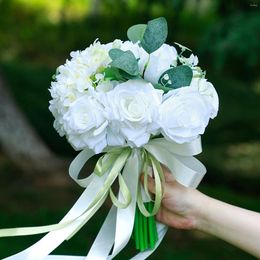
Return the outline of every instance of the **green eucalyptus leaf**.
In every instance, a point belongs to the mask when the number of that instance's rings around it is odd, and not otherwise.
[[[141,42],[141,46],[146,50],[146,52],[150,54],[162,46],[162,45],[166,40],[168,32],[168,28],[166,19],[164,17],[160,17],[153,20],[149,21],[146,28]]]
[[[139,74],[139,70],[138,63],[134,55],[131,51],[123,51],[119,49],[111,49],[109,52],[109,56],[111,57],[112,61],[110,64],[111,67],[114,67],[126,72],[127,73],[130,75],[135,76],[136,76]]]
[[[166,93],[171,90],[173,89],[162,85],[158,83],[157,84],[153,84],[153,85],[155,89],[159,89],[164,91],[164,93]]]
[[[124,80],[134,79],[138,78],[142,78],[141,77],[140,75],[131,75],[126,72],[122,70],[119,70],[119,72],[121,76]]]
[[[104,78],[106,79],[113,80],[122,81],[124,79],[120,73],[119,69],[112,67],[107,67],[109,68],[105,68],[103,72],[104,74]]]
[[[137,24],[132,26],[128,29],[127,34],[128,39],[134,43],[135,43],[142,40],[143,38],[143,36],[147,26],[146,24]]]
[[[125,52],[120,49],[116,48],[113,49],[109,50],[109,55],[112,60],[114,60],[120,57],[120,56]]]
[[[185,65],[181,65],[170,69],[164,72],[161,76],[158,82],[168,88],[175,89],[186,86],[189,86],[191,82],[193,74],[193,73],[190,67]]]

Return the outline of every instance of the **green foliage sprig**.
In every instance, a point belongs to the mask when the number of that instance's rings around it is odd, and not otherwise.
[[[127,35],[130,41],[134,43],[138,43],[149,55],[159,49],[165,42],[167,38],[168,32],[168,27],[166,19],[164,17],[160,17],[150,21],[146,24],[138,24],[130,27],[127,32]],[[109,55],[111,59],[110,67],[105,69],[104,72],[105,78],[110,80],[125,81],[129,79],[139,78],[143,77],[139,73],[138,61],[130,50],[126,51],[123,51],[117,48],[109,50]],[[190,67],[185,65],[181,65],[179,66],[173,67],[164,72],[159,79],[158,83],[153,85],[155,88],[160,89],[166,92],[170,91],[170,90],[190,85],[192,79],[193,73]]]
[[[193,75],[193,73],[190,67],[185,65],[179,65],[181,66],[174,67],[164,72],[161,76],[159,80],[160,83],[164,86],[171,89],[175,89],[186,86],[189,86],[191,82]]]

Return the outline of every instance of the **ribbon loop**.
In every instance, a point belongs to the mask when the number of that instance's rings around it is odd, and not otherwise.
[[[147,198],[151,198],[150,195],[150,193],[148,189],[148,176],[151,174],[148,174],[152,171],[149,171],[149,165],[147,155],[147,153],[144,149],[143,154],[143,177],[144,175],[143,180],[143,185],[145,194]]]
[[[105,181],[102,188],[99,190],[97,195],[90,206],[96,205],[95,204],[100,196],[110,189],[110,188],[117,177],[121,171],[125,164],[131,152],[131,150],[129,149],[124,149],[121,154],[118,155],[113,165],[108,174],[108,176]]]
[[[124,180],[124,179],[120,173],[119,173],[118,177],[119,185],[119,193],[121,192],[122,195],[124,200],[123,202],[119,201],[119,199],[117,199],[112,190],[112,188],[110,188],[110,196],[113,203],[116,207],[121,208],[127,208],[131,201],[131,194]]]
[[[93,174],[92,174],[88,177],[81,179],[78,178],[79,175],[81,170],[85,164],[89,159],[95,155],[95,154],[92,150],[86,149],[85,149],[79,153],[72,162],[69,167],[69,174],[72,179],[79,185],[84,188],[88,186],[93,179]]]
[[[154,179],[155,183],[155,193],[154,206],[150,213],[145,206],[141,194],[141,187],[139,183],[138,199],[137,200],[138,206],[142,214],[147,217],[153,216],[158,212],[161,202],[163,195],[163,188],[165,180],[164,179],[164,175],[160,164],[157,159],[155,159],[152,155],[148,153],[147,155],[150,162],[152,166]],[[147,177],[147,172],[145,174]]]
[[[179,144],[172,141],[170,142],[168,141],[164,138],[157,138],[150,140],[150,142],[143,147],[145,148],[149,146],[165,148],[166,150],[174,155],[189,156],[193,156],[201,153],[202,151],[201,142],[201,138],[199,137],[194,140],[188,143]]]
[[[118,156],[119,154],[114,153],[110,152],[108,152],[99,158],[94,169],[94,173],[99,176],[101,176],[110,169],[114,162]]]

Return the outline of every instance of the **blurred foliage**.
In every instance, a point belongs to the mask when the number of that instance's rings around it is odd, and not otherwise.
[[[84,48],[97,37],[104,42],[110,41],[116,38],[126,39],[126,29],[135,22],[145,22],[154,17],[165,16],[169,24],[169,35],[168,42],[178,41],[187,43],[192,47],[201,45],[201,52],[206,51],[209,47],[216,46],[209,51],[218,56],[221,49],[226,56],[228,50],[238,54],[236,48],[240,47],[242,51],[254,46],[257,41],[257,31],[259,31],[259,17],[253,7],[244,13],[238,3],[247,1],[237,1],[238,10],[234,8],[228,17],[222,17],[223,7],[222,1],[214,0],[210,2],[206,0],[195,1],[163,0],[147,0],[139,1],[135,0],[123,1],[105,0],[101,1],[95,0],[82,0],[78,1],[66,0],[51,1],[35,0],[31,1],[25,0],[1,0],[0,5],[0,58],[5,59],[17,59],[33,61],[56,65],[63,61],[71,50]],[[252,44],[247,42],[241,47],[240,41],[244,36],[251,35],[254,30],[256,36]],[[249,8],[249,2],[243,6]],[[228,6],[233,4],[224,3]],[[253,65],[255,61],[249,62]],[[208,45],[209,41],[213,44]]]
[[[218,73],[227,72],[226,74],[231,74],[234,76],[239,75],[240,78],[248,82],[252,82],[259,72],[260,62],[259,58],[260,54],[260,23],[259,12],[245,13],[240,12],[229,17],[229,16],[217,22],[205,35],[200,47],[202,55],[207,56],[213,66],[218,72]]]
[[[254,210],[260,211],[259,199],[255,198],[259,193],[260,167],[260,106],[259,102],[260,90],[259,65],[260,51],[259,42],[260,32],[259,0],[210,0],[99,0],[0,0],[0,67],[18,103],[32,124],[53,151],[63,155],[74,155],[73,151],[64,138],[60,138],[52,127],[53,118],[48,110],[49,93],[48,88],[56,67],[65,62],[72,50],[84,49],[97,38],[104,43],[119,38],[125,41],[127,28],[134,24],[144,23],[153,18],[160,16],[166,17],[169,27],[168,43],[179,42],[191,48],[199,57],[201,67],[207,70],[207,77],[215,86],[220,96],[220,109],[218,117],[211,121],[202,139],[204,151],[199,157],[210,171],[200,187],[203,192],[228,202]],[[19,194],[11,198],[19,203],[7,203],[10,199],[0,196],[0,201],[9,207],[6,214],[0,214],[0,221],[6,225],[25,225],[53,223],[65,213],[72,202],[72,198],[63,201],[69,203],[50,210],[50,202],[57,199],[52,197],[55,191],[48,193],[33,190],[29,193],[27,185],[22,192],[17,179]],[[164,255],[163,259],[230,259],[253,259],[252,257],[219,240],[195,240],[186,235],[181,239],[178,232],[173,231],[168,234],[168,239],[176,241],[169,246],[165,241],[151,259],[156,259]],[[58,253],[85,254],[85,244],[90,245],[101,222],[100,215],[84,229],[68,243],[63,244],[57,251]],[[39,237],[28,237],[3,240],[0,245],[0,258],[19,250],[36,241]],[[39,202],[44,204],[29,216],[19,199],[22,193],[24,197],[23,202],[28,200],[28,210]],[[6,183],[16,179],[17,173],[12,174],[12,166],[8,165],[4,170],[0,168],[1,178],[4,172],[8,172]],[[126,259],[131,251],[125,251],[119,259]],[[13,188],[3,184],[2,191]],[[74,198],[74,191],[64,191]],[[14,241],[12,248],[8,248],[9,241]]]

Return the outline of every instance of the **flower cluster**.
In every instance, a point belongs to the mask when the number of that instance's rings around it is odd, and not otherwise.
[[[157,18],[146,25],[137,25],[130,28],[128,32],[129,41],[116,40],[112,43],[102,44],[97,40],[89,47],[84,50],[71,53],[71,59],[57,69],[55,79],[51,84],[50,92],[52,97],[49,108],[55,118],[54,127],[61,136],[65,135],[73,147],[77,150],[88,148],[92,149],[98,154],[108,146],[121,146],[140,147],[144,145],[152,138],[162,135],[170,141],[181,143],[192,141],[199,135],[203,134],[210,118],[214,118],[218,111],[218,96],[212,84],[205,79],[205,74],[198,66],[198,57],[191,54],[187,57],[183,54],[189,51],[186,47],[176,44],[180,50],[179,54],[174,46],[167,45],[163,41],[156,46],[154,42],[149,42],[151,30],[154,34],[159,23],[162,27],[164,20]],[[141,26],[143,26],[143,34],[139,33]],[[160,28],[161,38],[165,38]],[[157,27],[153,25],[157,22]]]

